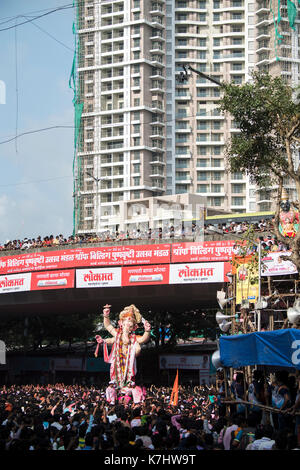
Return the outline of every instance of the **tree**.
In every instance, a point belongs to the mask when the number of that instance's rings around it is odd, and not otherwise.
[[[297,90],[291,87],[280,77],[273,77],[264,72],[254,72],[251,81],[241,86],[228,83],[221,83],[223,95],[220,103],[221,111],[231,113],[241,132],[232,136],[226,148],[226,158],[229,171],[234,172],[241,171],[249,176],[251,181],[261,188],[268,187],[277,188],[277,198],[275,214],[274,232],[278,240],[284,242],[291,251],[291,259],[300,272],[300,229],[295,237],[290,239],[281,235],[279,228],[279,218],[280,204],[284,180],[288,177],[294,182],[297,193],[297,199],[290,202],[295,209],[299,211],[300,189],[300,166],[294,158],[294,151],[299,149],[300,139],[300,105],[297,99]]]
[[[8,349],[32,349],[36,350],[44,346],[56,345],[58,348],[61,343],[68,343],[70,348],[72,343],[77,342],[86,342],[94,338],[97,323],[99,315],[93,313],[84,315],[77,313],[70,315],[51,314],[45,315],[28,317],[26,327],[24,317],[20,317],[12,319],[6,319],[1,321],[0,337],[5,343]]]

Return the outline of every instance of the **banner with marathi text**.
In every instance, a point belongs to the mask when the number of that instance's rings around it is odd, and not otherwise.
[[[258,298],[259,287],[258,278],[258,266],[254,265],[251,259],[251,255],[244,258],[235,257],[236,288],[236,304],[242,304],[243,301],[248,301],[251,303],[255,303]]]

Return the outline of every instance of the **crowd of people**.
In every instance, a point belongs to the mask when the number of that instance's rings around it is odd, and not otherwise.
[[[79,234],[66,237],[62,234],[42,237],[30,238],[7,240],[0,245],[0,251],[26,250],[53,247],[59,247],[69,245],[94,244],[104,242],[120,242],[126,240],[148,240],[171,239],[194,238],[203,233],[206,235],[217,233],[226,235],[234,234],[239,235],[245,232],[249,227],[249,222],[228,222],[221,224],[205,224],[202,231],[200,226],[195,223],[187,223],[183,225],[155,228],[138,228],[126,231],[114,232],[107,230],[98,234]],[[273,227],[271,219],[267,220],[262,219],[259,223],[254,224],[254,230],[258,232],[269,232]]]
[[[0,387],[0,451],[102,450],[127,452],[139,449],[162,451],[178,450],[182,451],[231,450],[300,450],[300,416],[296,414],[300,407],[300,377],[280,371],[266,378],[260,370],[255,370],[249,384],[246,388],[243,373],[238,370],[226,388],[222,369],[219,370],[215,384],[194,387],[188,386],[179,386],[178,403],[170,405],[171,387],[142,386],[143,394],[137,399],[133,396],[123,395],[112,401],[107,393],[106,387],[58,384],[52,385],[16,385]],[[259,404],[270,404],[275,410],[270,412],[259,408]],[[232,404],[224,403],[225,389],[234,401]],[[251,405],[238,403],[245,398]]]
[[[204,225],[204,228],[207,234],[211,231],[217,231],[224,234],[232,234],[241,235],[249,230],[250,225],[252,225],[252,229],[256,232],[272,232],[274,225],[274,219],[270,218],[268,219],[262,219],[255,223],[250,223],[246,221],[240,222],[228,222],[216,224],[212,224]]]

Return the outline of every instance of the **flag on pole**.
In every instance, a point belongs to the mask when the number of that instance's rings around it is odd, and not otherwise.
[[[177,368],[177,373],[175,378],[173,387],[170,399],[170,405],[177,406],[178,402],[178,370]]]

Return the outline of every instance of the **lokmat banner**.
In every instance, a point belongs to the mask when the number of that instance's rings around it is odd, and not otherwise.
[[[122,267],[116,268],[104,268],[76,270],[76,287],[79,288],[114,287],[121,287],[122,277],[121,273]]]
[[[207,283],[216,283],[225,281],[224,267],[224,263],[194,263],[190,264],[180,264],[170,265],[170,271],[169,284],[174,284]]]
[[[148,285],[169,284],[169,265],[155,265],[157,266],[152,266],[126,267],[122,268],[122,286]]]
[[[31,273],[26,273],[22,274],[17,274],[5,276],[0,276],[0,294],[11,293],[17,292],[30,291],[31,289]]]
[[[3,274],[32,271],[39,271],[53,269],[60,269],[91,266],[114,266],[129,265],[152,264],[161,264],[170,263],[170,244],[161,244],[157,245],[133,245],[106,247],[83,248],[24,254],[19,255],[0,257],[0,275]]]
[[[18,292],[39,290],[58,289],[73,288],[74,284],[75,270],[65,270],[63,271],[54,271],[39,273],[21,273],[4,276],[0,276],[0,294]]]
[[[75,270],[64,270],[60,271],[53,271],[37,273],[31,273],[31,290],[40,290],[57,289],[74,288]]]
[[[176,243],[172,244],[171,259],[172,263],[185,262],[193,262],[216,261],[227,261],[231,260],[233,247],[236,242],[232,240],[226,241],[218,241],[198,242]]]
[[[267,256],[263,258],[262,263],[262,276],[274,276],[283,275],[294,274],[298,272],[296,267],[291,261],[282,259],[281,256],[290,256],[292,252],[270,252]]]

